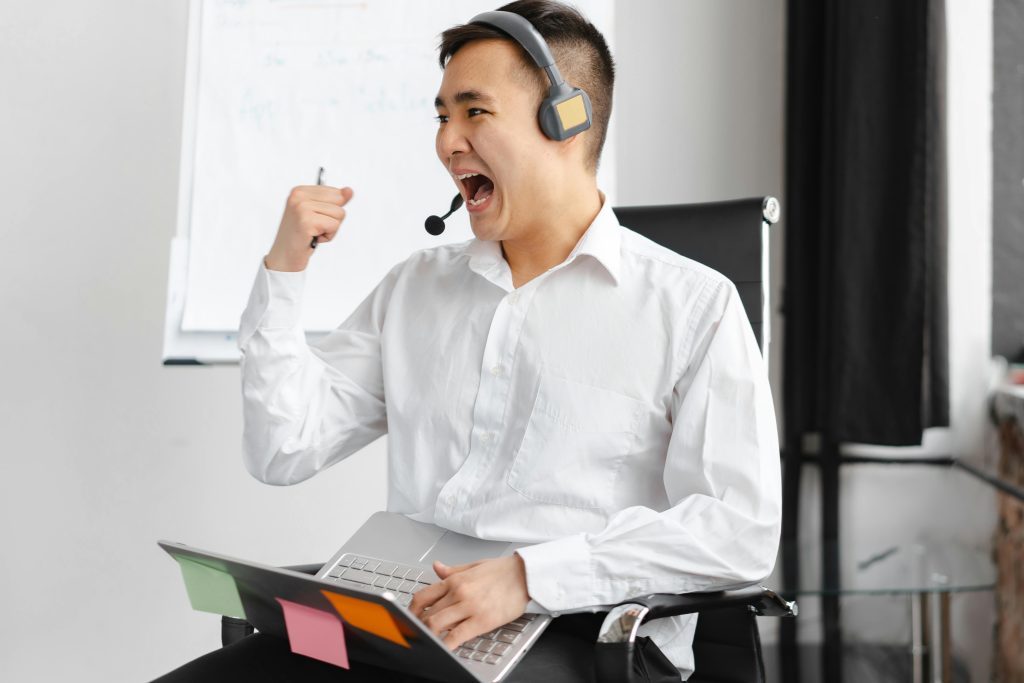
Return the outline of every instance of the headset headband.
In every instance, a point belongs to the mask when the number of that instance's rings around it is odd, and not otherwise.
[[[483,24],[491,26],[506,33],[515,40],[527,51],[538,67],[545,70],[553,86],[563,85],[564,81],[556,65],[555,60],[545,40],[532,24],[520,15],[505,11],[487,11],[472,18],[470,24]]]
[[[469,23],[487,25],[505,33],[526,50],[538,67],[545,71],[551,83],[548,97],[542,102],[538,115],[541,128],[548,137],[557,140],[564,140],[590,128],[592,116],[592,106],[588,95],[580,89],[567,85],[562,77],[547,43],[534,26],[525,18],[515,13],[504,11],[489,11],[474,16]]]

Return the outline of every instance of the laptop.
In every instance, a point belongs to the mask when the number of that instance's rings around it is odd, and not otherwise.
[[[162,540],[158,543],[167,553],[232,575],[247,619],[258,631],[288,638],[282,600],[334,614],[342,612],[345,645],[349,659],[442,681],[497,682],[505,678],[552,620],[548,614],[529,614],[471,640],[451,651],[407,609],[414,593],[439,580],[431,566],[435,559],[451,566],[486,558],[508,556],[523,544],[477,539],[430,524],[413,521],[398,513],[379,512],[372,515],[314,576],[221,555]],[[386,610],[397,630],[393,636],[363,628],[335,606],[346,599],[356,598],[366,615],[366,602]]]

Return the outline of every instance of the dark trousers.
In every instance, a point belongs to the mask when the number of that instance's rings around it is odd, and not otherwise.
[[[157,679],[154,683],[196,683],[231,680],[253,683],[267,682],[336,683],[426,683],[427,679],[369,666],[352,660],[349,671],[300,655],[292,654],[286,640],[269,635],[255,634],[203,656]],[[549,683],[591,683],[595,682],[594,663],[594,645],[604,614],[572,614],[555,619],[506,680],[510,683],[542,682]],[[634,667],[640,682],[667,683],[680,681],[679,674],[659,649],[650,641],[641,638]]]

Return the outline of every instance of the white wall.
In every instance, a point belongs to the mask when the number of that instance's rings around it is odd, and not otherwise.
[[[237,367],[167,368],[159,366],[169,243],[174,230],[187,18],[185,0],[108,0],[97,4],[57,0],[46,3],[4,3],[0,8],[0,214],[7,260],[0,272],[0,308],[4,321],[0,344],[0,429],[5,445],[0,493],[0,532],[5,548],[0,570],[5,619],[0,620],[0,680],[146,680],[218,645],[217,618],[189,610],[176,566],[155,546],[156,538],[167,538],[273,563],[307,562],[328,556],[368,512],[384,506],[383,440],[312,481],[290,488],[269,488],[250,479],[239,462],[240,408]],[[782,195],[784,0],[643,0],[619,4],[615,50],[619,68],[617,102],[619,202],[630,203],[710,200],[757,194]],[[858,482],[845,482],[845,534],[857,545],[885,520],[874,511]],[[916,509],[949,504],[942,491],[917,488]],[[782,226],[773,235],[773,262],[780,273]],[[949,513],[972,534],[991,520],[965,522]],[[975,497],[980,512],[991,503]]]
[[[5,445],[0,489],[0,535],[5,545],[0,580],[4,595],[0,631],[0,680],[147,680],[219,644],[218,619],[190,610],[175,563],[155,545],[162,537],[279,564],[325,559],[364,517],[384,503],[383,441],[317,480],[286,490],[261,485],[246,474],[240,460],[240,393],[237,367],[167,368],[160,365],[169,244],[174,231],[184,75],[187,2],[123,0],[86,3],[66,1],[0,4],[0,202],[7,267],[1,269],[0,306],[4,320],[0,344],[0,431]]]

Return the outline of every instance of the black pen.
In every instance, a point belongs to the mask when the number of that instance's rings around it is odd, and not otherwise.
[[[323,167],[319,167],[316,184],[318,186],[323,185],[322,180],[324,169]],[[313,236],[310,245],[311,248],[316,249],[318,242],[318,236]]]

